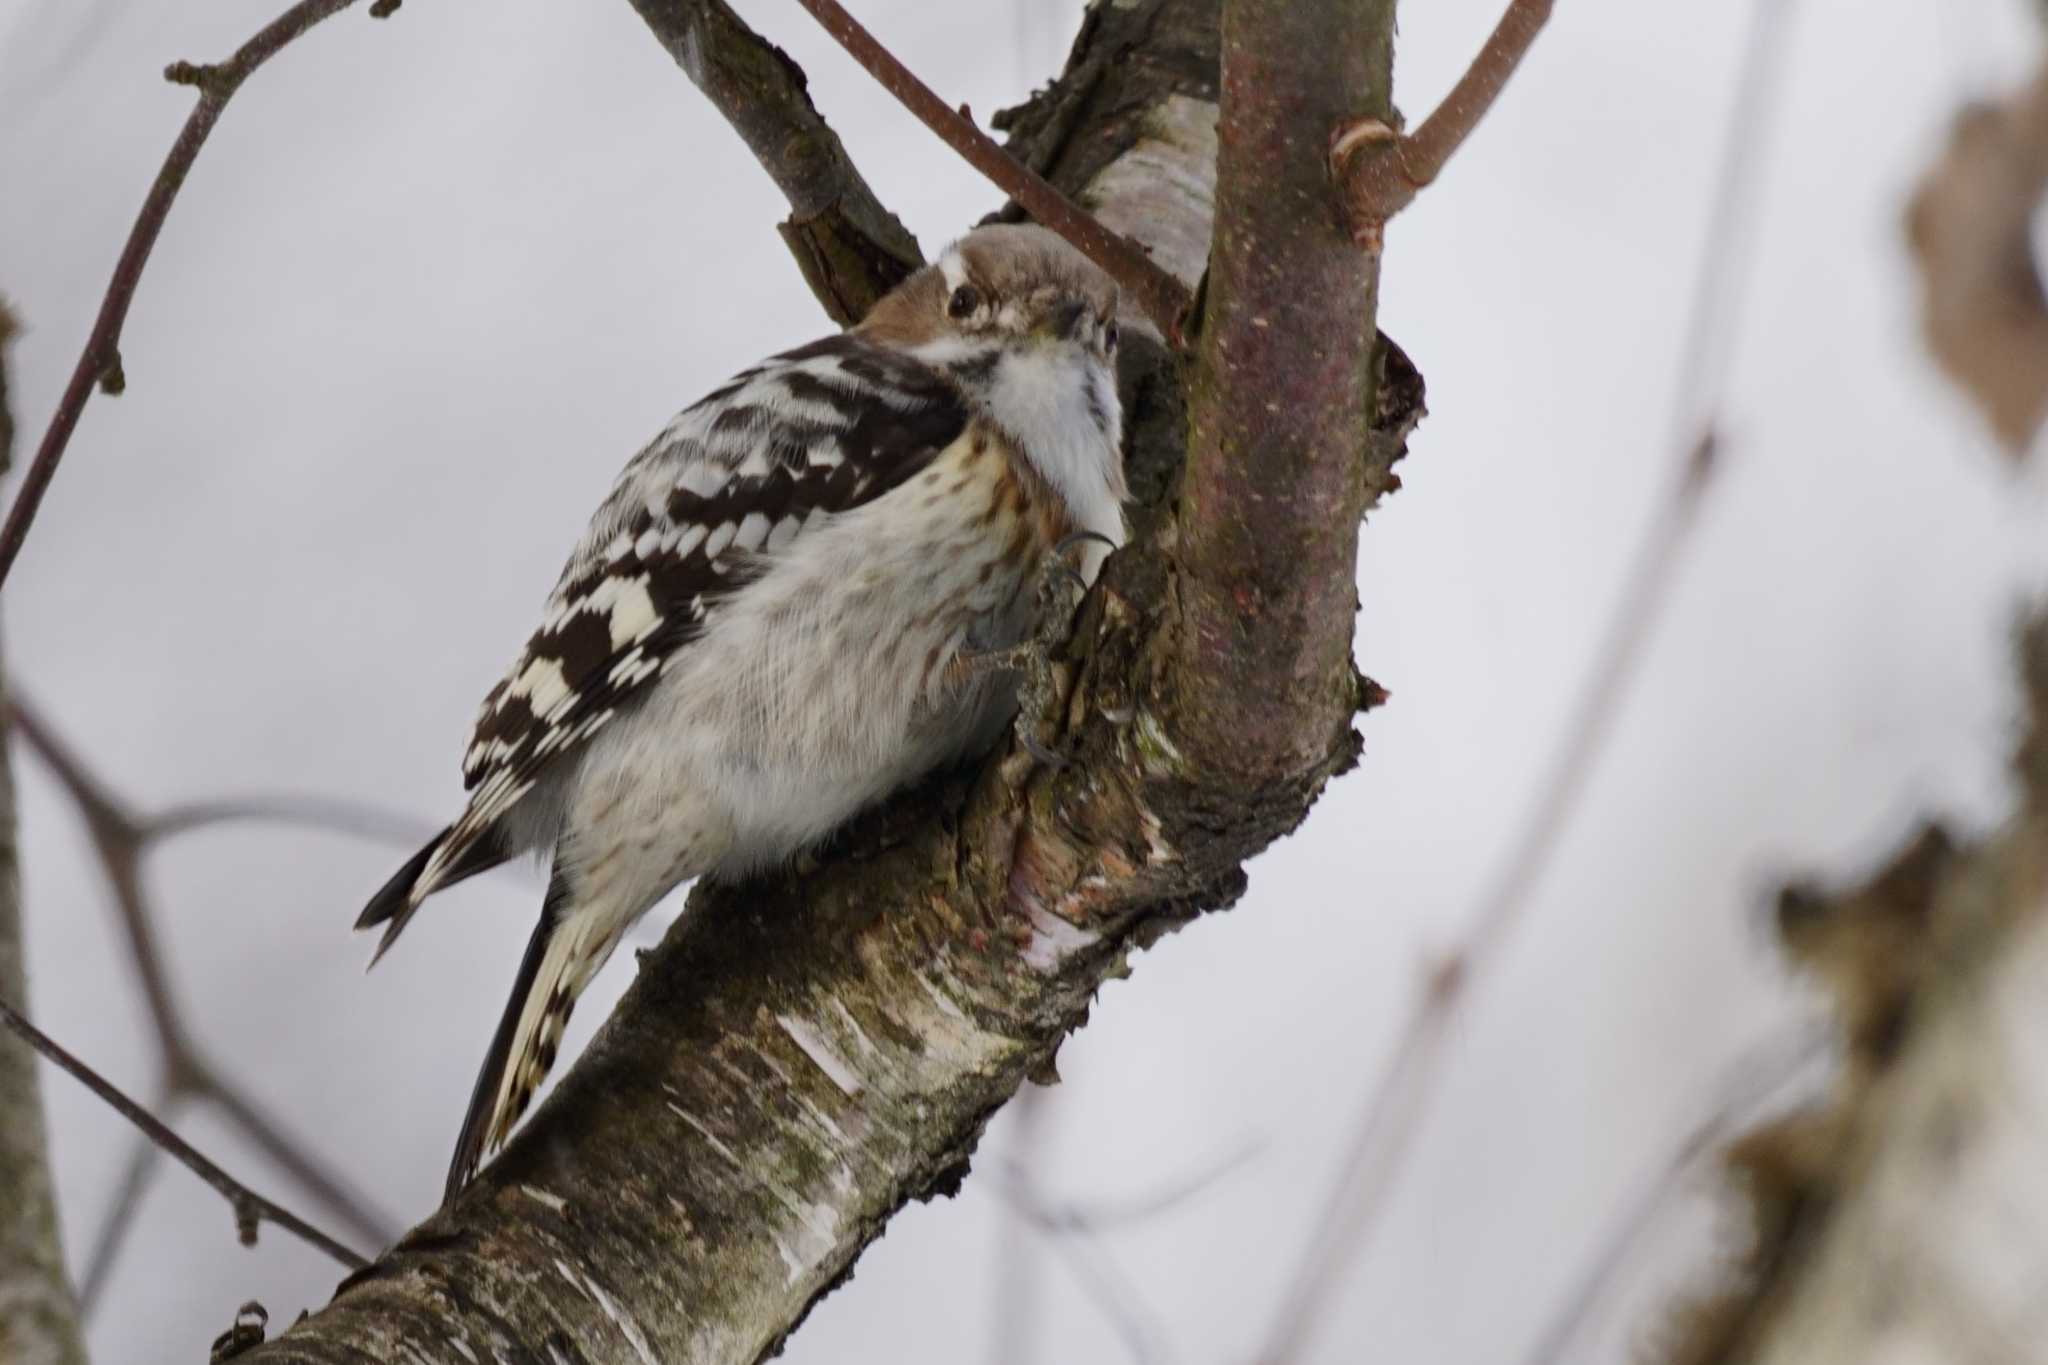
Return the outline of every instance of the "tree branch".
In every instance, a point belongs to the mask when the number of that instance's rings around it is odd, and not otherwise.
[[[190,1169],[228,1201],[235,1214],[239,1238],[244,1245],[255,1245],[257,1224],[266,1221],[287,1230],[346,1266],[361,1267],[367,1263],[364,1258],[282,1207],[257,1194],[233,1178],[92,1069],[41,1032],[8,1002],[0,999],[0,1021],[42,1055],[74,1077],[147,1136],[153,1144]]]
[[[1592,776],[1693,541],[1712,483],[1716,454],[1715,420],[1727,356],[1738,337],[1731,318],[1747,288],[1753,225],[1762,200],[1751,188],[1775,116],[1783,43],[1792,6],[1782,0],[1755,0],[1749,38],[1681,348],[1673,404],[1666,492],[1637,544],[1613,609],[1538,786],[1535,798],[1477,899],[1461,942],[1433,969],[1364,1104],[1315,1228],[1303,1248],[1291,1283],[1274,1312],[1262,1360],[1277,1365],[1297,1358],[1319,1323],[1330,1296],[1367,1242],[1386,1194],[1391,1190],[1443,1070],[1453,1024],[1519,925]]]
[[[161,1107],[170,1112],[194,1101],[211,1104],[362,1239],[380,1246],[389,1242],[396,1221],[377,1211],[369,1198],[297,1140],[286,1136],[280,1124],[217,1067],[196,1044],[168,980],[142,873],[145,854],[159,841],[227,819],[256,818],[265,813],[240,802],[192,804],[155,818],[137,817],[54,733],[36,710],[17,695],[8,702],[4,717],[52,772],[81,815],[106,875],[161,1054]],[[139,1213],[139,1196],[155,1157],[154,1149],[138,1150],[95,1238],[81,1289],[86,1309],[92,1312],[130,1221]],[[415,823],[348,803],[295,798],[271,816],[375,837]]]
[[[1370,697],[1350,660],[1358,528],[1385,475],[1361,463],[1357,413],[1374,411],[1381,364],[1374,330],[1379,262],[1355,251],[1333,215],[1301,211],[1327,196],[1322,140],[1303,133],[1361,109],[1390,114],[1392,0],[1313,5],[1241,2],[1224,7],[1217,220],[1202,334],[1190,391],[1190,441],[1179,512],[1176,660],[1172,693],[1163,699],[1177,747],[1217,788],[1255,794],[1313,791]]]
[[[65,1272],[37,1067],[32,1051],[0,1036],[0,1189],[6,1196],[0,1203],[0,1360],[46,1362],[50,1365],[86,1365],[77,1300]],[[5,746],[0,744],[0,1002],[27,1002],[28,996],[14,776]],[[8,390],[8,353],[16,325],[4,302],[0,300],[0,473],[7,471],[14,433]]]
[[[677,64],[730,123],[789,202],[792,216],[777,227],[811,290],[834,321],[846,326],[859,321],[880,297],[923,263],[916,239],[879,201],[855,168],[842,143],[811,103],[803,73],[785,53],[755,33],[721,0],[632,0],[633,6]]]
[[[1152,261],[1139,247],[1075,205],[1063,192],[1011,155],[972,122],[964,109],[957,111],[945,103],[834,0],[797,0],[884,88],[995,186],[1016,200],[1036,222],[1059,233],[1116,279],[1142,313],[1170,343],[1179,346],[1191,295],[1182,283]]]
[[[95,384],[112,395],[126,387],[119,346],[123,326],[143,271],[172,206],[211,131],[235,92],[254,71],[314,25],[351,5],[356,0],[300,0],[240,47],[226,62],[209,67],[178,61],[165,70],[166,79],[198,88],[199,98],[155,179],[120,255],[93,327],[0,532],[0,584],[8,577]]]
[[[509,1355],[546,1342],[587,1361],[755,1361],[771,1353],[905,1202],[954,1189],[989,1115],[1044,1065],[1134,949],[1242,891],[1242,860],[1299,821],[1324,781],[1356,756],[1350,715],[1367,694],[1349,671],[1350,613],[1272,611],[1252,622],[1250,646],[1329,663],[1319,690],[1239,692],[1186,677],[1186,584],[1220,573],[1204,546],[1191,545],[1176,470],[1190,428],[1176,366],[1160,347],[1133,336],[1122,359],[1136,508],[1133,542],[1111,559],[1052,666],[1054,704],[1025,720],[1071,759],[1048,769],[1014,743],[974,775],[944,776],[859,822],[824,861],[734,887],[701,887],[584,1056],[496,1162],[318,1312],[248,1357],[251,1362]],[[1268,35],[1237,6],[1232,42],[1281,45],[1304,34],[1291,84],[1235,80],[1223,98],[1222,127],[1292,128],[1295,155],[1224,157],[1219,211],[1247,213],[1219,236],[1264,238],[1301,293],[1287,318],[1312,345],[1338,345],[1347,382],[1300,390],[1317,440],[1304,446],[1291,426],[1244,455],[1268,470],[1255,505],[1261,529],[1284,543],[1310,543],[1349,601],[1355,528],[1416,416],[1420,382],[1373,339],[1371,269],[1332,219],[1309,241],[1270,235],[1276,216],[1242,206],[1304,182],[1325,193],[1322,132],[1372,73],[1384,98],[1392,5],[1300,1],[1249,7],[1276,16]],[[1144,0],[1095,8],[1069,76],[1107,51],[1136,50],[1118,119],[1076,123],[1067,136],[1117,144],[1090,177],[1063,171],[1064,191],[1113,200],[1159,129],[1197,124],[1185,107],[1216,100],[1217,0]],[[1285,775],[1250,788],[1210,755],[1182,700],[1194,692],[1240,716],[1303,712],[1321,747],[1296,735]],[[1250,330],[1240,315],[1281,286],[1237,271],[1214,305],[1224,335]],[[1203,421],[1246,426],[1216,395],[1247,396],[1233,375],[1190,397]],[[1207,195],[1183,195],[1174,211],[1206,219]],[[1399,381],[1374,390],[1382,366]]]
[[[1415,133],[1402,135],[1385,119],[1372,115],[1344,120],[1333,127],[1329,158],[1357,242],[1378,250],[1385,223],[1412,202],[1419,190],[1432,182],[1490,109],[1549,18],[1554,0],[1509,0],[1502,17],[1466,71]]]

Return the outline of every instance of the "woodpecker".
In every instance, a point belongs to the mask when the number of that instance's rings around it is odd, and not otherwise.
[[[734,879],[790,858],[893,790],[990,746],[1015,713],[1015,681],[976,662],[1014,649],[1038,627],[1037,580],[1063,548],[1077,545],[1084,581],[1123,535],[1122,418],[1112,370],[1119,332],[1115,283],[1058,236],[1032,225],[977,228],[886,296],[858,326],[756,364],[683,411],[625,467],[570,557],[523,652],[483,702],[464,761],[467,808],[372,897],[355,927],[384,926],[374,965],[431,894],[528,851],[548,857],[551,872],[540,915],[469,1103],[447,1179],[450,1198],[504,1141],[550,1069],[575,1000],[634,922],[690,878]]]

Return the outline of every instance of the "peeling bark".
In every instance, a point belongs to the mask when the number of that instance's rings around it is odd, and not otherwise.
[[[63,1265],[34,1051],[10,1033],[0,1030],[0,1360],[17,1365],[83,1365],[86,1360],[75,1299]],[[0,742],[0,998],[25,1008],[27,996],[14,787],[8,746]],[[6,470],[13,434],[5,372],[6,351],[14,328],[11,317],[0,303],[0,473]]]
[[[825,859],[735,888],[701,887],[589,1050],[507,1150],[460,1196],[341,1288],[332,1302],[247,1360],[759,1361],[773,1352],[905,1202],[955,1191],[988,1117],[1051,1058],[1135,948],[1242,893],[1244,859],[1301,821],[1321,784],[1358,754],[1350,720],[1371,692],[1349,664],[1356,527],[1420,411],[1420,381],[1396,350],[1375,346],[1372,261],[1330,251],[1340,238],[1319,163],[1329,117],[1385,105],[1391,3],[1239,3],[1227,31],[1252,69],[1218,105],[1219,0],[1122,0],[1094,6],[1062,80],[1009,119],[1014,145],[1064,189],[1139,227],[1177,270],[1197,267],[1212,199],[1224,206],[1222,289],[1212,292],[1199,383],[1188,400],[1178,367],[1157,345],[1133,336],[1122,361],[1136,507],[1133,545],[1111,559],[1022,721],[1071,760],[1048,769],[1014,743],[975,773],[941,777],[859,822]],[[1280,320],[1310,343],[1280,393],[1309,410],[1273,418],[1253,384],[1282,365],[1248,310],[1277,309],[1283,281],[1292,301]],[[1332,70],[1275,66],[1271,46],[1307,34]],[[1222,168],[1245,182],[1216,195],[1203,139],[1210,125],[1224,129]],[[1260,73],[1298,83],[1279,111],[1260,113]],[[1291,227],[1256,201],[1288,195],[1308,227]],[[1245,587],[1255,595],[1232,622],[1228,605]],[[1239,648],[1268,652],[1262,664],[1225,657]],[[1252,736],[1219,737],[1226,714]],[[1201,459],[1182,487],[1183,450]],[[1274,547],[1245,560],[1247,536]]]
[[[1937,828],[1926,829],[1865,885],[1838,894],[1795,888],[1782,897],[1778,920],[1789,955],[1827,989],[1840,1019],[1845,1062],[1825,1101],[1742,1138],[1729,1158],[1745,1197],[1750,1242],[1719,1293],[1681,1311],[1658,1358],[1668,1365],[1895,1365],[2048,1362],[2048,1036],[2048,618],[2028,630],[2021,649],[2035,717],[2017,764],[2025,801],[2003,833],[1959,849]]]

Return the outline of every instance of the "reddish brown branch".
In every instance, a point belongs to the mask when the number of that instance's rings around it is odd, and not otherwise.
[[[1403,135],[1382,119],[1366,118],[1347,121],[1332,132],[1331,163],[1356,240],[1377,250],[1384,224],[1411,203],[1420,189],[1430,184],[1489,111],[1550,16],[1554,0],[1510,0],[1500,20],[1468,68],[1438,106],[1412,134]]]
[[[1762,204],[1752,182],[1775,113],[1783,40],[1792,6],[1780,0],[1755,0],[1746,54],[1713,202],[1713,213],[1684,328],[1666,494],[1630,560],[1622,591],[1528,812],[1473,909],[1465,936],[1421,991],[1386,1066],[1360,1112],[1351,1143],[1274,1320],[1262,1363],[1280,1365],[1299,1358],[1334,1290],[1366,1243],[1442,1073],[1452,1029],[1482,972],[1495,962],[1526,913],[1599,762],[1693,541],[1716,470],[1715,412],[1735,329],[1728,319],[1746,284],[1752,257],[1750,228]]]
[[[227,1199],[234,1212],[240,1238],[245,1245],[254,1245],[258,1223],[267,1221],[290,1232],[354,1270],[368,1264],[365,1258],[275,1203],[259,1195],[228,1174],[92,1069],[37,1029],[7,1001],[0,1001],[0,1020],[55,1065],[60,1066],[151,1139],[153,1143],[188,1168]]]
[[[314,25],[356,2],[352,0],[301,0],[240,47],[227,61],[214,67],[175,62],[164,73],[168,80],[197,87],[200,96],[152,185],[122,251],[86,344],[0,531],[0,584],[7,578],[96,382],[114,394],[125,386],[119,349],[122,329],[142,273],[169,212],[200,151],[232,95],[257,68]]]
[[[963,110],[952,109],[834,0],[797,0],[898,101],[991,182],[1018,202],[1033,219],[1059,233],[1112,275],[1170,342],[1178,343],[1191,295],[1177,279],[1153,262],[1140,247],[1084,211],[1042,177],[1021,163],[973,123]]]

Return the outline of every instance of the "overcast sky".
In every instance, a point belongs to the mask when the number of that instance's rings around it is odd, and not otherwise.
[[[119,790],[141,804],[278,787],[368,799],[437,823],[455,811],[466,728],[619,465],[676,410],[738,368],[825,327],[774,234],[775,192],[625,4],[412,0],[388,23],[345,14],[259,73],[225,117],[168,225],[124,337],[128,394],[92,403],[5,599],[10,673]],[[1757,170],[1759,250],[1750,287],[1722,300],[1739,323],[1721,405],[1724,461],[1694,547],[1583,807],[1454,1044],[1450,1077],[1313,1358],[1495,1365],[1525,1348],[1626,1201],[1699,1114],[1735,1057],[1807,1016],[1763,929],[1770,889],[1787,873],[1853,874],[1928,813],[1981,827],[2005,809],[2009,622],[2045,579],[2043,479],[2005,464],[1917,346],[1899,210],[1957,104],[2024,71],[2039,40],[2019,0],[1910,5],[1805,0],[1790,20],[1784,97]],[[1104,993],[1044,1109],[1035,1175],[1058,1200],[1126,1200],[1250,1147],[1253,1156],[1188,1200],[1102,1240],[1163,1360],[1241,1363],[1260,1341],[1363,1094],[1433,954],[1449,945],[1523,809],[1670,463],[1681,334],[1751,6],[1569,0],[1475,143],[1389,234],[1382,321],[1428,375],[1430,416],[1362,545],[1358,660],[1394,697],[1366,721],[1367,761],[1254,868],[1246,901],[1163,942]],[[372,977],[349,922],[401,855],[345,838],[237,828],[172,845],[149,867],[175,983],[207,1048],[407,1224],[432,1207],[461,1110],[539,900],[531,875],[497,874],[443,898]],[[42,430],[143,192],[191,100],[157,76],[167,61],[224,57],[278,1],[0,0],[0,284],[30,329],[13,356],[22,431]],[[985,1168],[957,1200],[910,1209],[791,1343],[795,1363],[992,1360],[999,1297],[1027,1293],[1034,1362],[1125,1360],[1121,1329],[1079,1290],[1068,1249],[1035,1242],[1036,1276],[997,1254],[1015,1228]],[[244,1251],[218,1198],[182,1171],[163,1172],[92,1331],[102,1361],[195,1357],[249,1297],[285,1322],[331,1292],[334,1267],[273,1231]],[[33,1004],[48,1029],[137,1093],[155,1084],[139,999],[79,825],[32,762],[22,765]],[[867,175],[931,252],[995,200],[784,3],[742,0],[741,13],[790,49]],[[1056,68],[1079,0],[863,0],[852,7],[949,98],[991,112]],[[101,1215],[128,1136],[73,1084],[48,1085],[65,1227],[75,1262]],[[1493,0],[1405,6],[1396,93],[1413,115],[1443,90],[1496,13]],[[1620,1361],[1713,1240],[1704,1204],[1676,1222],[1577,1360]],[[305,1197],[203,1114],[186,1131],[238,1173],[310,1212]],[[622,954],[576,1019],[584,1039],[632,970]],[[977,1165],[997,1166],[1019,1135],[999,1120]]]

